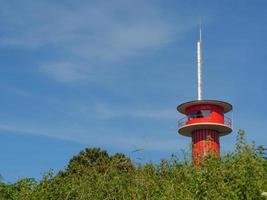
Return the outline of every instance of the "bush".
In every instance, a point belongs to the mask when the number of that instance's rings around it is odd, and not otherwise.
[[[142,165],[136,165],[128,158],[123,154],[118,153],[113,156],[109,156],[107,152],[98,148],[85,149],[71,159],[66,169],[55,174],[49,172],[41,181],[37,182],[32,179],[23,179],[13,184],[4,183],[3,180],[0,184],[0,199],[36,199],[40,200],[53,199],[80,199],[102,199],[110,200],[155,199],[194,199],[201,200],[214,199],[218,200],[229,199],[233,200],[238,199],[263,199],[262,192],[267,191],[267,164],[265,151],[263,147],[256,148],[254,144],[249,145],[245,142],[244,131],[240,130],[237,139],[236,149],[233,153],[229,153],[218,158],[211,155],[207,156],[201,164],[201,166],[197,167],[187,161],[181,161],[174,155],[171,160],[162,160],[159,164],[149,163]]]

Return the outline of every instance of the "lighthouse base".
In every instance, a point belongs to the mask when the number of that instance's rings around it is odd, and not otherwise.
[[[198,165],[205,156],[210,153],[214,154],[215,156],[219,156],[220,145],[219,140],[219,132],[215,130],[203,129],[199,130],[196,130],[192,132],[192,141],[193,145],[192,154],[194,162]]]

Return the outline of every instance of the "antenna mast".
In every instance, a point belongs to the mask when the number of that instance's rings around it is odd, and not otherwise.
[[[201,29],[201,24],[200,26],[199,35],[199,39],[197,43],[197,57],[198,73],[198,100],[202,100],[202,46]]]

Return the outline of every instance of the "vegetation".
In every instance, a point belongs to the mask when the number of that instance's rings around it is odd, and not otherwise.
[[[244,135],[244,131],[240,130],[238,136],[235,152],[224,155],[219,158],[210,155],[203,161],[199,167],[194,166],[188,159],[181,161],[175,156],[168,160],[163,160],[158,164],[149,163],[142,165],[138,165],[122,154],[117,154],[113,156],[109,156],[107,152],[98,148],[85,149],[71,159],[66,168],[66,169],[55,174],[50,172],[46,175],[38,182],[33,179],[22,179],[13,184],[2,182],[0,184],[0,199],[25,200],[29,199],[46,200],[87,199],[92,200],[96,199],[105,200],[160,199],[172,200],[173,199],[198,199],[202,200],[214,199],[218,200],[225,199],[229,200],[242,199],[264,199],[262,192],[267,191],[267,166],[266,155],[263,147],[257,147],[253,144],[249,145],[245,142]]]

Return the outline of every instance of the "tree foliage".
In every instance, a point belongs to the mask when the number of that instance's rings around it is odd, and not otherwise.
[[[256,147],[256,144],[249,145],[245,142],[244,131],[240,130],[237,138],[236,149],[233,153],[229,153],[218,158],[211,155],[207,156],[200,166],[197,167],[187,160],[180,161],[175,155],[169,160],[162,160],[159,164],[149,163],[142,165],[136,165],[128,158],[123,154],[119,153],[111,156],[105,151],[98,148],[87,148],[71,159],[67,165],[66,169],[55,174],[49,172],[38,182],[33,179],[23,179],[11,184],[0,181],[0,199],[23,200],[33,199],[40,200],[54,199],[56,200],[77,199],[81,200],[86,199],[92,200],[97,199],[104,200],[125,200],[164,199],[169,200],[174,199],[189,200],[193,199],[202,200],[216,199],[217,200],[229,199],[233,200],[238,199],[264,199],[262,192],[267,191],[267,163],[265,151],[263,147]]]

